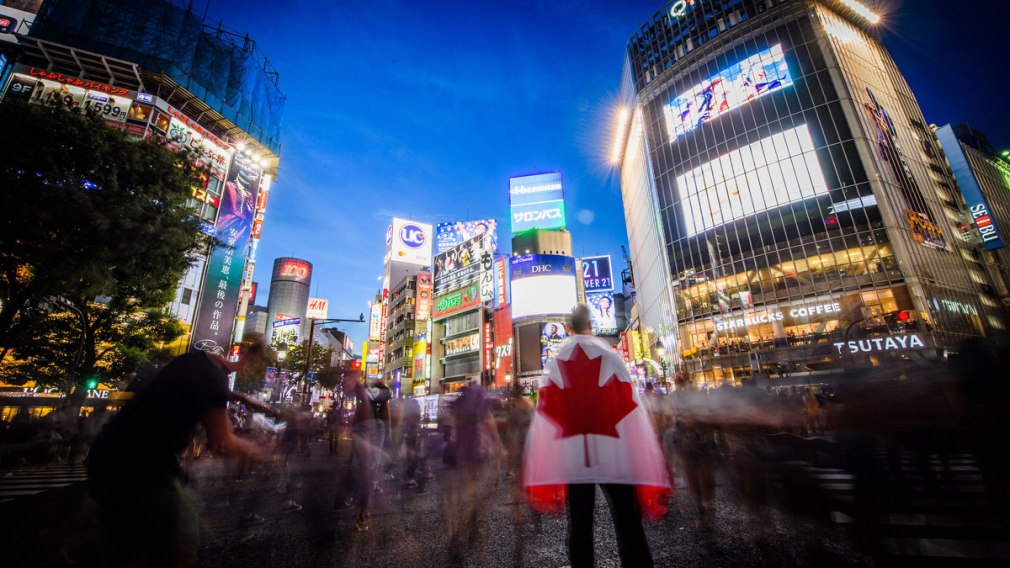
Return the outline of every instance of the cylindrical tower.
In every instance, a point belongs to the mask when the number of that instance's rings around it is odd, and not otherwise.
[[[312,275],[312,264],[306,260],[289,257],[281,257],[274,261],[268,300],[267,333],[274,343],[284,342],[289,344],[298,343],[303,335],[304,326]]]

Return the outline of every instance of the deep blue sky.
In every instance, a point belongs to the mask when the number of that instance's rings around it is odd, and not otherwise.
[[[280,172],[271,195],[255,272],[264,305],[273,258],[294,255],[315,263],[312,295],[330,299],[330,317],[349,317],[365,311],[379,284],[386,226],[394,215],[429,222],[496,217],[503,226],[499,241],[508,244],[508,176],[560,169],[564,176],[569,225],[577,255],[612,254],[619,269],[620,247],[627,239],[617,177],[607,164],[608,138],[627,38],[664,3],[656,0],[605,2],[551,0],[510,2],[386,1],[355,2],[211,0],[207,19],[238,32],[248,32],[279,71],[282,91],[286,94]],[[1006,3],[981,0],[885,0],[884,40],[907,77],[930,123],[969,122],[988,133],[997,146],[1010,148],[1010,116],[1003,104],[1010,85],[1006,65]],[[364,326],[350,327],[359,348]]]

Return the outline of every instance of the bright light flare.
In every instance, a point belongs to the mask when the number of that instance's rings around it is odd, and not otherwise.
[[[841,0],[841,2],[858,15],[874,26],[879,23],[881,19],[881,17],[862,4],[854,0]]]
[[[628,122],[630,118],[630,109],[626,107],[622,107],[618,113],[617,127],[615,131],[611,160],[612,164],[617,164],[621,161]]]

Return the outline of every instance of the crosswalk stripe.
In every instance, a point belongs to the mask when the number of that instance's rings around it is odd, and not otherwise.
[[[42,490],[27,490],[23,491],[0,491],[0,497],[15,497],[29,495],[37,494],[42,492]]]
[[[72,465],[56,465],[49,467],[20,467],[4,472],[0,477],[0,504],[8,503],[19,498],[38,494],[50,490],[68,487],[72,485],[86,482],[88,478],[86,466],[79,464]]]

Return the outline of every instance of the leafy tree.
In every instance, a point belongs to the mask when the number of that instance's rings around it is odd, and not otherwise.
[[[266,357],[259,358],[251,362],[243,371],[238,373],[236,377],[235,389],[247,393],[254,393],[258,391],[262,388],[267,367],[276,366],[276,354],[270,351]],[[263,342],[263,335],[250,333],[242,341],[241,348],[244,349],[252,343]]]
[[[201,243],[198,222],[186,204],[203,171],[185,154],[171,150],[159,138],[139,140],[105,124],[99,117],[64,109],[11,101],[0,104],[0,125],[15,135],[0,137],[0,269],[0,362],[29,367],[61,367],[68,372],[99,367],[110,373],[122,373],[160,343],[178,337],[182,329],[160,310],[172,299],[178,280],[192,261],[191,254]],[[72,353],[77,345],[83,346],[77,361]]]

